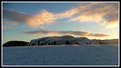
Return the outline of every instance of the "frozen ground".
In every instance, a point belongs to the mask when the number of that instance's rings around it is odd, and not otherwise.
[[[13,47],[3,47],[3,65],[118,65],[118,46],[106,45],[97,46],[93,46],[79,45],[81,46],[75,45],[58,45],[54,46],[54,45],[52,46],[29,46]]]

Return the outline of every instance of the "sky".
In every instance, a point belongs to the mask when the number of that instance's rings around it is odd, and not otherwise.
[[[50,36],[56,36],[69,35],[77,37],[86,37],[90,39],[115,39],[119,38],[119,7],[118,9],[119,3],[117,2],[69,2],[71,3],[63,2],[22,2],[3,2],[2,5],[3,17],[2,15],[3,25],[3,43],[14,40],[28,41],[28,42],[32,40],[33,39]]]

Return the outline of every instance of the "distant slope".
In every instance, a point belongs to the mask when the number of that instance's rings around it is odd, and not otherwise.
[[[3,44],[3,47],[7,47],[14,46],[28,46],[26,45],[30,42],[20,41],[8,41],[10,42],[5,42],[7,43]]]
[[[75,37],[67,35],[63,35],[65,36],[57,36],[49,37],[45,37],[34,39],[31,40],[30,43],[31,46],[40,45],[53,45],[54,42],[56,42],[55,46],[56,45],[65,45],[67,41],[69,44],[73,44],[71,45],[75,44],[79,45],[84,44],[118,44],[118,39],[111,39],[103,40],[91,39],[93,40],[86,38],[88,37]]]

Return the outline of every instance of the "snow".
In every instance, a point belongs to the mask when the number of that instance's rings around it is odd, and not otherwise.
[[[44,46],[27,46],[11,47],[3,47],[3,65],[118,65],[118,46],[108,45],[89,46],[87,45],[48,45]]]
[[[76,37],[70,36],[66,35],[68,36],[62,36],[58,37],[60,36],[52,37],[45,37],[41,38],[33,39],[30,41],[30,45],[35,45],[33,44],[37,45],[40,44],[38,45],[42,44],[46,44],[47,45],[53,43],[55,41],[57,45],[61,45],[65,44],[67,40],[68,40],[70,44],[76,44],[78,41],[78,44],[82,44],[91,43],[92,44],[96,42],[94,41],[92,41],[85,37]]]

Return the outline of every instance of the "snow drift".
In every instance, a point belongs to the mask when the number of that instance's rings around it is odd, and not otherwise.
[[[118,46],[108,45],[95,46],[81,45],[53,45],[51,46],[48,45],[44,46],[27,46],[11,47],[3,47],[3,65],[118,65]]]

